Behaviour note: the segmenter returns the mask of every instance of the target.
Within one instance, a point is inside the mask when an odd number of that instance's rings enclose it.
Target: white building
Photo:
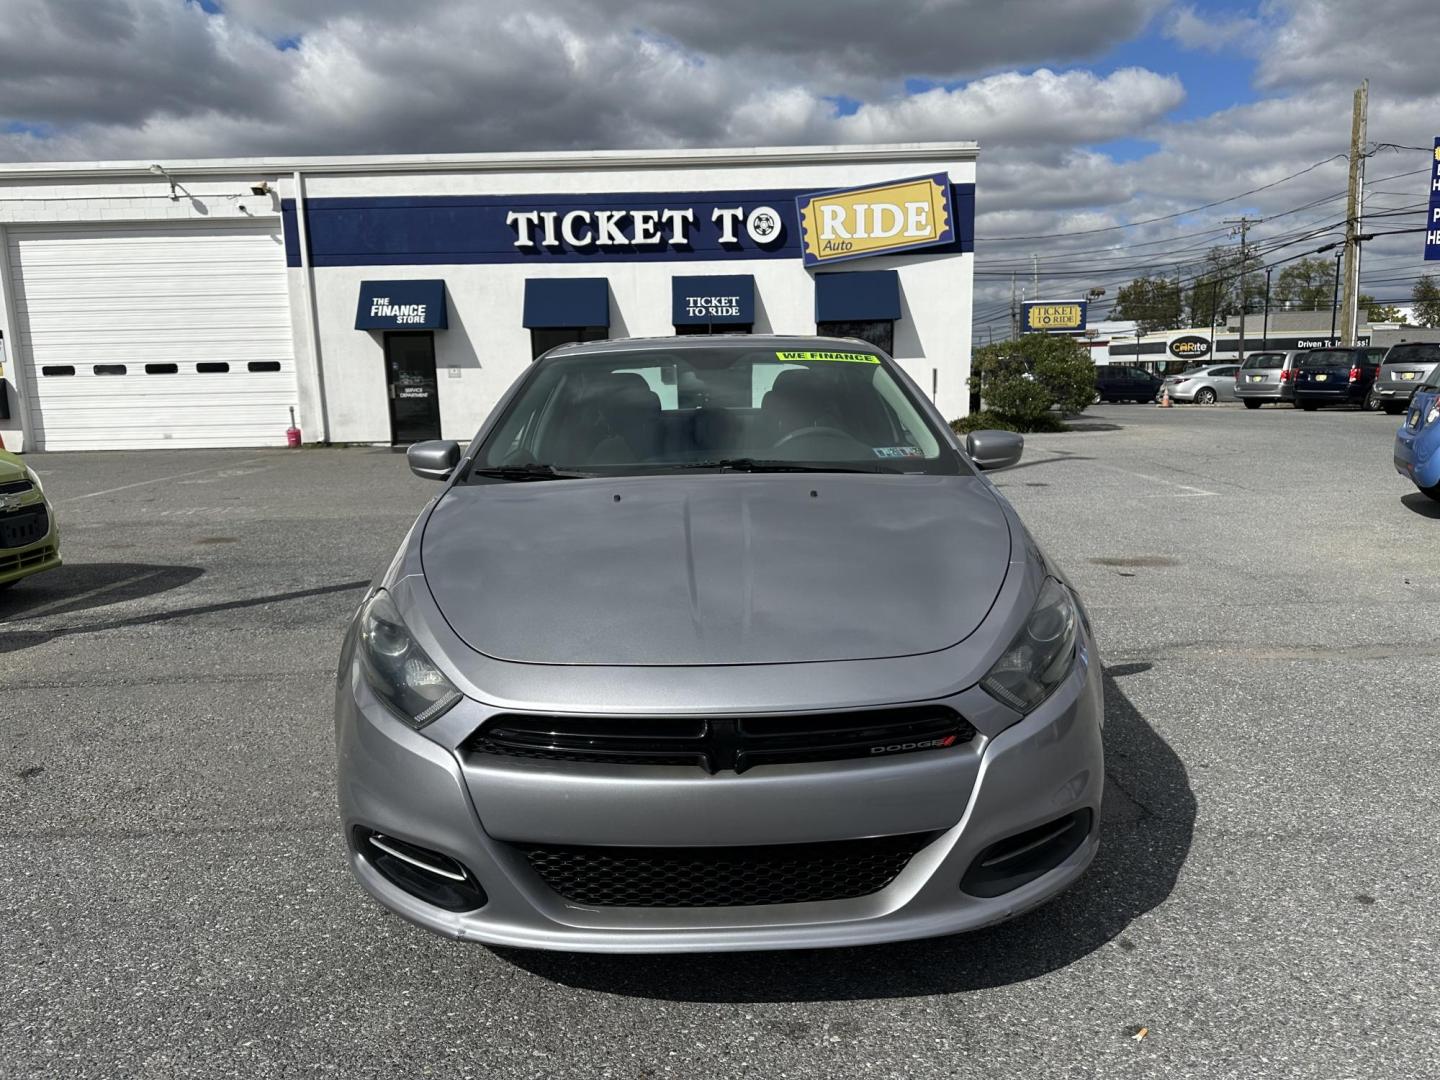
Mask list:
[[[307,442],[401,443],[428,436],[466,439],[533,356],[561,340],[719,331],[849,334],[885,346],[948,417],[967,412],[972,300],[975,143],[846,147],[0,165],[0,435],[9,449],[83,449],[284,445],[292,406]]]

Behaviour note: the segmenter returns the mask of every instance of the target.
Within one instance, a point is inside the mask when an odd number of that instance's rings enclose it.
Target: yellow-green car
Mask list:
[[[0,590],[32,574],[57,567],[61,564],[58,526],[35,473],[14,455],[0,450]]]

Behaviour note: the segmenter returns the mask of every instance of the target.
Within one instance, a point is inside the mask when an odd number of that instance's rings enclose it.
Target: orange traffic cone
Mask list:
[[[1169,395],[1168,388],[1163,390],[1161,400],[1158,404],[1158,407],[1165,408],[1173,408],[1173,403]]]

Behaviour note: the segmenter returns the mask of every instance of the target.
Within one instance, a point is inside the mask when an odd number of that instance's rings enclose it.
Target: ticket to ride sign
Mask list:
[[[796,200],[803,241],[802,252],[804,265],[809,266],[946,244],[954,240],[954,219],[949,178],[944,173],[870,186],[803,195]]]
[[[1082,300],[1055,302],[1027,302],[1022,305],[1022,331],[1032,333],[1081,331],[1085,329],[1087,317],[1087,302]]]

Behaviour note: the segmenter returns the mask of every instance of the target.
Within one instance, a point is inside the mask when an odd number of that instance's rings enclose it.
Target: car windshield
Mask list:
[[[1313,350],[1300,355],[1296,365],[1305,370],[1321,368],[1350,367],[1354,358],[1353,354],[1347,350]]]
[[[484,440],[470,476],[519,479],[659,473],[683,470],[810,471],[955,474],[969,470],[882,359],[862,344],[802,344],[792,349],[731,343],[664,348],[611,349],[547,357],[538,363]]]

